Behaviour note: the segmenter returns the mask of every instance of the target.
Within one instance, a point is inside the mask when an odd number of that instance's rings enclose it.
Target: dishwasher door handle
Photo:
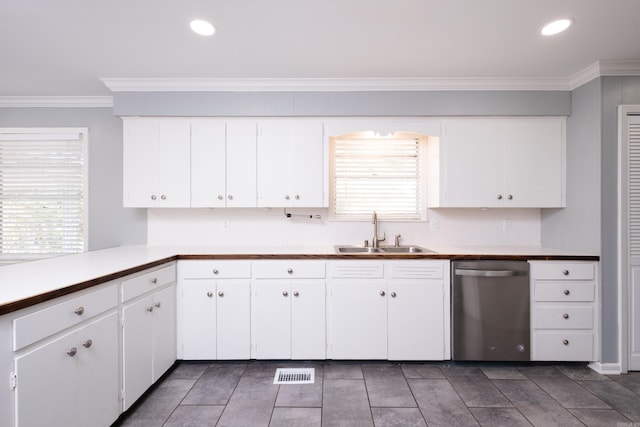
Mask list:
[[[455,275],[460,276],[485,277],[510,277],[525,274],[525,272],[518,271],[512,270],[489,270],[467,269],[455,269]]]

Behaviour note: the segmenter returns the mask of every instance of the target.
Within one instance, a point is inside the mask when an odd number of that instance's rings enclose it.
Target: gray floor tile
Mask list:
[[[428,427],[419,409],[417,408],[371,408],[375,427]]]
[[[589,368],[588,366],[580,364],[581,365],[559,365],[558,369],[568,377],[575,381],[585,380],[594,381],[609,381],[608,377],[597,373],[597,372]]]
[[[615,410],[611,409],[571,409],[570,411],[588,427],[608,427],[612,426],[619,427],[632,427],[633,425],[630,420]]]
[[[326,364],[324,370],[324,379],[364,379],[360,364]]]
[[[449,381],[464,402],[468,407],[512,407],[511,403],[505,397],[484,374],[470,374],[466,375],[455,375],[449,377]]]
[[[215,427],[225,406],[205,406],[197,405],[193,406],[189,405],[180,405],[175,410],[163,427]]]
[[[272,361],[265,362],[259,361],[248,364],[243,374],[244,377],[263,378],[269,378],[273,379],[275,375],[276,369],[284,367],[284,363],[270,362]]]
[[[447,380],[415,379],[409,379],[408,382],[424,418],[429,426],[469,426],[478,425],[471,413]]]
[[[181,363],[168,375],[167,379],[189,379],[196,380],[202,376],[205,371],[209,368],[210,364],[206,363]]]
[[[222,414],[218,423],[218,427],[233,426],[244,427],[251,426],[253,427],[268,426],[275,402],[279,386],[273,384],[273,378],[242,377],[226,407]]]
[[[606,403],[630,419],[635,422],[640,422],[640,401],[638,395],[614,381],[580,381],[579,383]]]
[[[484,374],[488,378],[492,380],[503,379],[508,380],[527,379],[524,375],[517,367],[511,366],[485,366],[480,368]]]
[[[537,426],[553,426],[557,425],[566,426],[582,426],[581,422],[552,398],[533,382],[529,380],[495,380],[494,383],[505,395],[520,412],[532,423]]]
[[[376,364],[369,365],[365,364],[362,368],[365,380],[365,383],[371,407],[418,407],[399,366],[392,364],[384,364],[380,365]]]
[[[441,370],[439,366],[435,364],[402,364],[401,368],[406,378],[412,378],[435,379],[444,379],[445,377]]]
[[[149,394],[148,394],[134,412],[130,413],[122,425],[125,426],[161,426],[169,417],[187,393],[193,387],[195,380],[165,379]]]
[[[607,376],[612,380],[622,385],[626,388],[632,391],[640,396],[640,372],[629,372],[628,374]]]
[[[284,384],[280,386],[275,405],[277,407],[314,407],[321,408],[323,399],[323,377],[316,377],[314,384]]]
[[[209,366],[187,395],[183,403],[191,405],[223,405],[227,404],[233,393],[246,367],[246,364],[214,364]]]
[[[321,408],[275,408],[270,422],[269,427],[321,427]]]
[[[472,365],[445,364],[441,366],[441,370],[447,378],[454,376],[473,375],[483,374],[479,366]]]
[[[560,376],[556,378],[544,377],[537,378],[533,381],[548,394],[566,408],[581,408],[604,409],[610,409],[610,406],[605,403],[590,392],[575,382],[564,376]]]
[[[543,365],[539,366],[524,366],[518,368],[520,372],[528,378],[549,377],[557,377],[564,374],[555,366],[551,365]]]
[[[472,413],[481,426],[494,427],[520,427],[533,426],[516,408],[470,408]]]
[[[335,427],[339,426],[350,427],[369,427],[373,426],[373,422],[365,385],[364,380],[336,379],[324,377],[324,396],[322,412],[322,425],[326,427]]]

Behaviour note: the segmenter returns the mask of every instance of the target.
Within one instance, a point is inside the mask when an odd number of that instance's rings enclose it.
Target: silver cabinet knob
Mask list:
[[[562,274],[565,276],[568,276],[570,274],[569,270],[563,270]]]
[[[564,295],[570,295],[570,290],[566,289],[563,291]]]
[[[570,317],[568,313],[564,313],[562,317],[565,319],[568,319]]]
[[[146,311],[151,312],[153,311],[153,306],[150,306],[146,308]]]
[[[290,196],[289,195],[285,195],[285,199],[288,200],[290,200]]]
[[[287,271],[288,274],[293,274],[293,270],[292,268],[288,268]]]
[[[154,200],[158,199],[157,198],[156,195],[151,195],[151,199]]]
[[[300,199],[300,196],[299,195],[295,195],[295,199],[298,200]]]
[[[512,200],[513,199],[513,195],[509,194],[507,197],[508,200]]]
[[[166,200],[167,198],[167,196],[163,194],[162,196],[161,194],[161,200]]]
[[[293,293],[294,297],[298,297],[299,296],[299,292],[298,291],[294,291]]]
[[[282,294],[285,298],[286,297],[288,296],[288,291],[283,291]]]
[[[220,291],[218,293],[219,298],[220,297],[224,297],[224,292]]]
[[[89,339],[87,340],[82,343],[83,347],[88,348],[90,348],[92,345],[92,341],[93,340]]]
[[[398,295],[394,292],[390,292],[392,293],[390,294],[392,298],[394,298]]]
[[[76,347],[72,347],[66,351],[66,354],[71,357],[74,357],[77,353],[77,349]]]
[[[217,198],[219,200],[223,200],[224,199],[223,195],[218,195]]]
[[[154,304],[156,308],[160,308],[161,306],[161,302],[158,302]]]
[[[570,345],[569,344],[569,340],[566,340],[566,339],[561,342],[566,346]]]
[[[497,197],[498,200],[502,200],[503,196],[500,194],[498,194]]]
[[[218,273],[219,275],[219,271],[218,269],[214,269],[212,270],[213,274],[217,275]]]
[[[379,292],[380,296],[384,297],[386,295],[385,291],[381,291]]]
[[[207,291],[207,295],[210,299],[213,295],[213,294],[210,290],[208,293]]]
[[[228,199],[231,200],[233,200],[233,196],[232,195],[228,195]]]
[[[158,279],[154,277],[155,278],[151,279],[151,283],[156,284],[157,284],[158,280]]]
[[[83,306],[77,307],[74,311],[75,314],[80,316],[81,315],[84,313],[85,309]]]

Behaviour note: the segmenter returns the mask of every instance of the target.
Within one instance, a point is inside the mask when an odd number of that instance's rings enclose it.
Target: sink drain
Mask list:
[[[313,384],[315,380],[315,368],[278,368],[275,375],[273,384]]]

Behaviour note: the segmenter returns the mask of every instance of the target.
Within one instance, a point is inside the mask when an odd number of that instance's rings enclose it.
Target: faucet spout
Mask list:
[[[373,211],[372,220],[373,227],[374,229],[374,233],[372,241],[372,245],[375,249],[379,247],[379,242],[387,240],[386,239],[386,232],[383,232],[383,237],[381,238],[378,237],[378,230],[377,225],[378,227],[377,214],[375,210]]]

